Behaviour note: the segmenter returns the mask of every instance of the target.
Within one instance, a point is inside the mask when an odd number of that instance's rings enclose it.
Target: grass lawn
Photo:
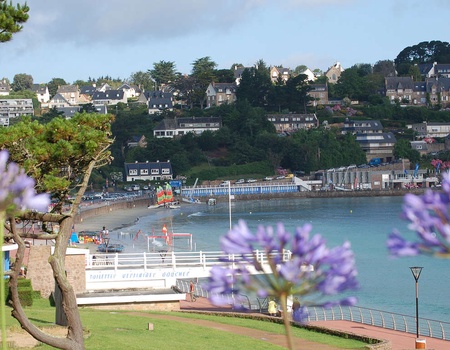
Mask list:
[[[192,322],[180,322],[158,318],[161,315],[169,315],[191,319],[195,318],[254,329],[263,330],[268,333],[284,334],[284,329],[282,325],[269,322],[230,317],[190,314],[179,312],[162,313],[121,311],[108,311],[83,308],[80,311],[84,327],[91,333],[85,341],[86,348],[91,350],[124,349],[142,350],[147,349],[169,350],[178,349],[231,349],[235,350],[254,349],[280,349],[280,347],[265,341],[202,326],[193,326]],[[366,344],[362,342],[318,333],[307,330],[294,328],[294,336],[301,339],[327,344],[344,349],[362,349]],[[50,306],[48,299],[35,299],[32,307],[26,309],[26,313],[35,325],[48,327],[54,323],[55,317],[55,308]],[[9,308],[7,311],[7,327],[17,327],[17,321],[10,316]],[[46,345],[39,345],[38,350],[54,349]],[[154,331],[148,331],[148,323],[153,323]]]

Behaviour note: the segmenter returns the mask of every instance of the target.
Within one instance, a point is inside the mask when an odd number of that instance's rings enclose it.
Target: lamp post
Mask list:
[[[410,268],[415,280],[416,296],[416,338],[419,338],[419,321],[418,302],[418,281],[423,267],[419,267],[415,266],[416,267],[410,267]]]

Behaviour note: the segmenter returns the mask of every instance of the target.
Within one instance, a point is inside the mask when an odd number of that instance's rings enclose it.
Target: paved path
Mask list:
[[[397,331],[382,328],[349,321],[319,321],[309,323],[309,324],[326,328],[342,331],[346,333],[367,336],[378,339],[391,341],[392,350],[409,350],[415,349],[415,342],[416,336],[413,334]],[[182,310],[226,311],[232,311],[231,308],[219,308],[213,305],[205,298],[198,298],[196,302],[189,302],[189,296],[187,296],[185,301],[181,301],[180,306]],[[441,340],[427,337],[420,338],[426,340],[426,349],[431,350],[450,350],[450,341]],[[323,345],[314,343],[312,347],[299,347],[298,349],[325,349],[327,348],[318,347]],[[286,344],[279,344],[286,347]]]

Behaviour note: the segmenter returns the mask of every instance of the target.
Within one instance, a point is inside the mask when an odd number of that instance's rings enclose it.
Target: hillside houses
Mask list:
[[[413,81],[412,77],[387,77],[385,79],[386,95],[392,103],[393,102],[398,101],[403,104],[422,105],[424,106],[428,104],[435,105],[439,103],[449,103],[450,99],[450,78],[444,77],[434,77],[428,78],[424,81],[417,82]]]
[[[32,99],[0,99],[0,126],[9,126],[11,118],[16,118],[24,116],[34,116],[34,110],[33,106]]]
[[[316,128],[320,125],[318,119],[315,114],[268,114],[267,119],[272,122],[278,134],[287,134],[295,132],[299,130],[306,129]]]
[[[397,141],[392,132],[384,132],[381,122],[377,120],[352,120],[347,118],[344,123],[343,127],[341,130],[342,134],[350,133],[356,136],[356,140],[362,149],[366,154],[366,158],[368,161],[373,158],[379,158],[388,163],[394,159],[394,147]]]
[[[172,166],[170,161],[164,162],[147,162],[149,161],[144,162],[124,163],[126,182],[142,180],[140,181],[146,181],[173,180],[173,173]]]
[[[156,138],[172,138],[184,135],[191,132],[198,135],[207,130],[210,131],[215,131],[219,130],[222,125],[221,118],[215,117],[189,117],[185,118],[163,119],[154,129],[153,133]]]
[[[224,104],[234,103],[236,100],[236,87],[237,89],[236,83],[217,83],[211,82],[206,91],[207,100],[206,104],[206,108],[217,106]]]

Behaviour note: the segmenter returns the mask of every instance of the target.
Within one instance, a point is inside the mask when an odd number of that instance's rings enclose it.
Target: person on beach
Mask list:
[[[268,312],[270,316],[276,316],[277,312],[277,304],[274,299],[271,299],[268,304]]]
[[[190,302],[195,302],[196,300],[196,298],[194,294],[195,288],[194,282],[191,279],[189,289],[190,298]]]

